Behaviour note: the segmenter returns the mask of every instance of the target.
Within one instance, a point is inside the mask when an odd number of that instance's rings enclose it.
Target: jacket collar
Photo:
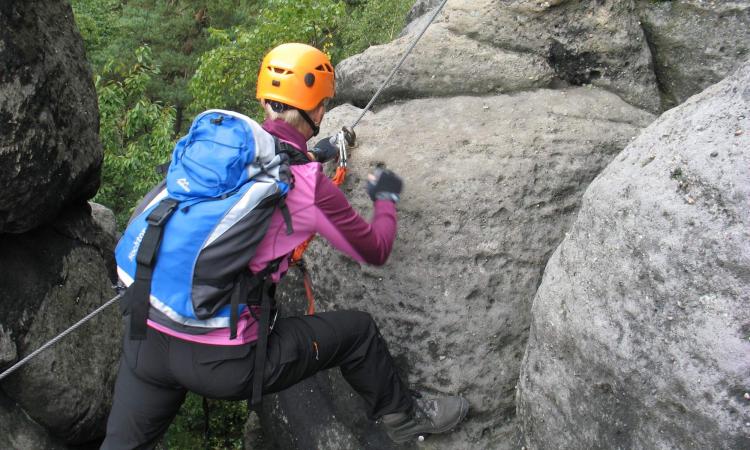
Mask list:
[[[274,120],[267,120],[263,122],[262,127],[264,129],[271,134],[288,143],[303,154],[306,155],[307,151],[307,146],[305,137],[299,131],[289,124],[279,119]]]

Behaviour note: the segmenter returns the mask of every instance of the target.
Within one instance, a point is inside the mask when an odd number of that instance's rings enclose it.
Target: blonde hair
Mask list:
[[[274,111],[267,102],[263,101],[262,104],[264,108],[266,119],[273,120],[279,119],[289,124],[302,133],[306,132],[309,126],[297,109],[291,108],[279,113]]]

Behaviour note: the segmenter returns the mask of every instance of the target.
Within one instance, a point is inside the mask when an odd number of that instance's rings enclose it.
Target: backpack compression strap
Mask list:
[[[255,348],[255,359],[252,394],[250,404],[250,408],[255,411],[260,416],[262,404],[263,382],[265,363],[267,352],[267,345],[271,314],[271,305],[272,299],[271,290],[273,283],[270,275],[278,270],[279,266],[284,257],[272,261],[263,271],[253,275],[254,280],[261,285],[261,310],[258,325],[258,335]]]
[[[146,338],[146,324],[150,303],[151,282],[157,254],[162,240],[164,226],[176,209],[179,203],[178,201],[167,197],[160,202],[146,218],[148,224],[136,256],[136,264],[135,280],[128,290],[128,301],[131,314],[130,325],[130,339],[135,340],[142,340]]]
[[[265,361],[267,353],[267,345],[271,312],[271,299],[268,290],[268,285],[269,281],[263,281],[262,291],[261,312],[258,333],[258,338],[256,342],[256,355],[254,369],[252,394],[250,406],[254,410],[260,415],[262,404],[262,394],[265,365]]]

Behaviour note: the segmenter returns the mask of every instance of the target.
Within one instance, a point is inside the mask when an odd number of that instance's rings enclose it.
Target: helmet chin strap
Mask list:
[[[300,113],[302,117],[310,127],[313,132],[312,138],[318,135],[320,130],[319,126],[311,119],[307,112],[302,109],[291,106],[277,101],[271,100],[267,100],[267,103],[271,106],[272,110],[278,113],[281,113],[289,109],[294,108]]]
[[[320,130],[319,126],[314,123],[314,122],[307,113],[307,112],[299,108],[294,108],[297,109],[303,118],[307,123],[310,127],[313,132],[312,137],[314,137],[318,135]]]

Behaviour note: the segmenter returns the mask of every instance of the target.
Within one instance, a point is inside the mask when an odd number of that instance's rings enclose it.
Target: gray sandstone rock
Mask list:
[[[37,449],[52,450],[61,450],[66,448],[63,443],[49,436],[43,428],[31,420],[28,416],[0,391],[0,448],[4,449],[33,450]]]
[[[556,1],[518,0],[512,1],[490,0],[455,0],[449,3],[451,10],[446,25],[452,30],[506,50],[534,54],[544,57],[560,80],[574,85],[591,84],[614,92],[633,105],[655,112],[659,109],[657,83],[652,67],[650,52],[632,0],[579,1],[575,0]]]
[[[261,448],[256,442],[256,448],[305,449],[358,450],[365,448],[388,448],[387,436],[379,436],[372,423],[365,423],[361,418],[361,410],[334,410],[329,407],[332,398],[339,397],[342,393],[333,391],[334,384],[327,373],[322,373],[301,382],[287,390],[281,395],[270,396],[264,405],[265,411],[262,427],[263,443],[272,444]],[[366,438],[361,438],[363,432],[367,434]],[[368,445],[377,441],[377,446]],[[351,420],[353,416],[359,420]]]
[[[114,267],[112,253],[114,238],[93,222],[89,208],[85,203],[79,209],[68,209],[54,224],[21,234],[0,234],[0,307],[0,325],[22,359],[113,296]],[[41,354],[2,382],[0,386],[28,415],[54,435],[69,443],[79,444],[102,437],[111,401],[111,394],[119,356],[121,326],[118,308],[113,306]],[[14,360],[0,366],[0,370],[6,369]]]
[[[93,219],[96,224],[105,234],[105,236],[110,236],[115,239],[118,235],[116,219],[113,211],[103,205],[93,202],[88,202],[91,209]],[[112,250],[114,250],[114,245],[116,245],[116,241],[114,239],[111,241],[112,245]]]
[[[419,33],[427,24],[434,11],[442,2],[442,0],[417,0],[407,15],[406,20],[407,24],[401,33],[401,36],[414,33]]]
[[[654,112],[660,107],[656,78],[652,69],[650,53],[633,1],[608,0],[599,2],[577,1],[548,1],[452,0],[447,5],[432,28],[415,49],[403,69],[385,91],[381,102],[396,98],[411,98],[519,91],[549,86],[553,76],[560,82],[576,85],[592,84],[614,92],[630,103]],[[337,97],[362,106],[375,91],[413,38],[418,26],[413,25],[407,28],[411,33],[389,44],[373,47],[340,63],[337,68],[338,84]]]
[[[429,394],[460,393],[470,399],[472,410],[466,423],[450,435],[429,438],[433,449],[491,449],[514,448],[515,387],[527,338],[530,306],[547,260],[573,219],[585,187],[653,116],[629,105],[611,93],[590,87],[554,91],[545,90],[509,95],[416,100],[390,105],[364,118],[357,130],[359,143],[350,161],[350,176],[344,188],[353,205],[367,216],[372,204],[362,189],[367,170],[382,161],[405,178],[405,191],[399,209],[399,235],[389,262],[382,268],[361,266],[317,239],[306,253],[321,310],[352,308],[368,311],[375,317],[405,377],[412,386]],[[362,449],[384,449],[390,443],[368,426],[358,399],[335,372],[316,376],[316,383],[323,386],[326,376],[335,379],[329,401],[315,401],[315,409],[307,409],[308,420],[334,416],[358,437]],[[331,111],[324,123],[328,130],[350,123],[360,110],[346,105]],[[293,415],[286,409],[274,418],[287,424],[292,431],[324,428],[292,422]],[[286,391],[278,396],[290,406],[304,408],[303,393]],[[291,279],[287,279],[282,291],[301,288]],[[282,448],[308,448],[301,444]]]
[[[406,20],[407,23],[411,23],[426,14],[433,11],[443,0],[417,0],[414,4],[411,9],[407,15]]]
[[[535,300],[529,342],[522,368],[517,406],[529,447],[534,449],[591,448],[673,449],[750,448],[750,326],[750,132],[750,60],[734,75],[664,114],[611,163],[587,190],[577,220],[549,262]]]
[[[750,1],[711,1],[689,0],[655,2],[651,0],[639,0],[641,19],[650,44],[665,108],[670,108],[685,101],[690,96],[721,80],[732,72],[750,56]]]
[[[6,331],[0,323],[0,366],[5,366],[17,360],[17,349],[10,330]]]
[[[496,48],[450,31],[441,24],[435,24],[429,28],[397,74],[378,99],[380,103],[399,98],[438,97],[466,94],[484,94],[519,91],[549,86],[553,74],[543,57],[531,54],[521,54]],[[340,63],[337,68],[337,96],[340,92],[344,99],[364,106],[381,85],[413,40],[413,36],[407,35],[385,45],[370,47],[365,53],[354,56]]]
[[[102,152],[98,137],[99,124],[96,95],[81,38],[76,30],[70,5],[65,1],[29,2],[17,0],[4,0],[0,9],[0,125],[0,233],[20,233],[53,220],[65,206],[92,197],[98,187]]]

